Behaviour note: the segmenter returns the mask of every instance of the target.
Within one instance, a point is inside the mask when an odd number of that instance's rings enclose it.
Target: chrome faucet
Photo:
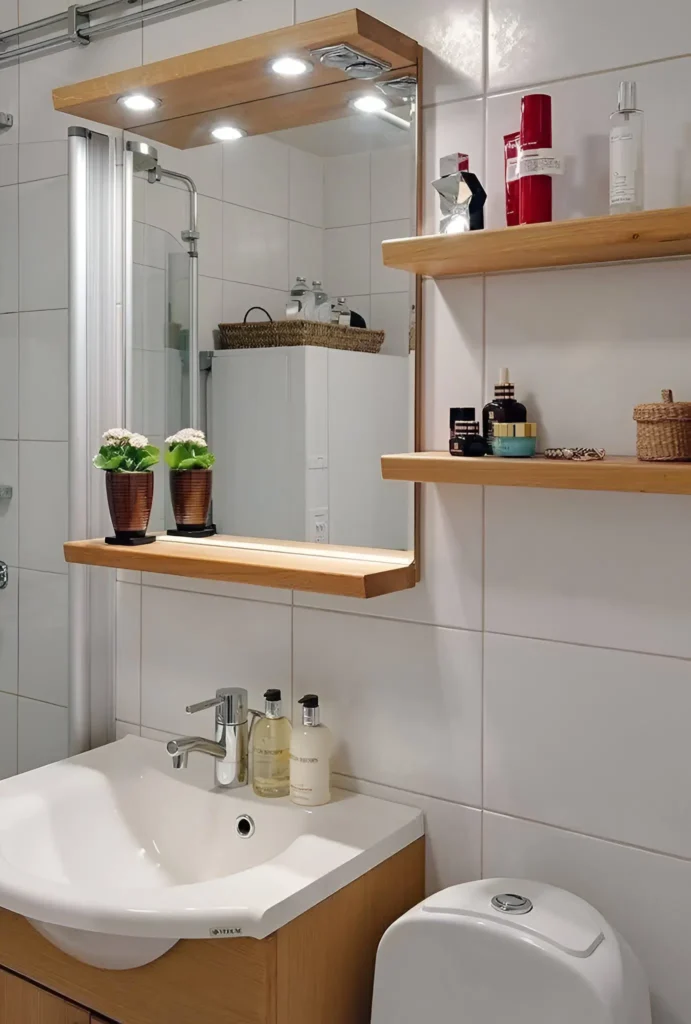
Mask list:
[[[248,709],[248,695],[246,690],[241,688],[224,688],[216,690],[216,697],[186,707],[186,713],[191,714],[211,708],[216,708],[215,723],[215,741],[197,736],[187,736],[168,741],[167,752],[172,756],[174,769],[183,769],[187,767],[189,753],[195,751],[212,756],[215,760],[215,779],[218,786],[229,788],[246,787],[248,780],[248,743],[249,739],[248,714],[261,714]]]

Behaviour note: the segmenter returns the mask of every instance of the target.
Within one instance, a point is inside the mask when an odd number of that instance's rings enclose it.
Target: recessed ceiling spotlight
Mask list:
[[[219,125],[211,131],[212,136],[219,141],[234,141],[246,136],[247,132],[234,126],[228,125]]]
[[[278,75],[286,77],[296,77],[311,72],[313,68],[312,64],[308,61],[304,59],[291,56],[284,56],[273,61],[270,66],[272,72]]]
[[[363,113],[377,113],[387,109],[387,102],[383,97],[372,94],[365,94],[353,100],[352,104],[354,108]]]
[[[134,93],[119,98],[117,102],[131,111],[140,112],[146,112],[154,109],[161,104],[160,100],[148,96],[144,94]]]

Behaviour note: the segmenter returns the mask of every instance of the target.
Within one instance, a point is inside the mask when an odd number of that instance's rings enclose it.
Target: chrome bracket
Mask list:
[[[8,566],[4,561],[0,561],[0,590],[3,590],[7,588],[9,580],[9,570]]]
[[[9,113],[4,113],[0,112],[0,132],[12,128],[14,121],[13,115]]]
[[[11,500],[13,493],[13,487],[10,485],[0,484],[0,500]]]
[[[78,5],[75,4],[68,7],[67,14],[67,33],[70,40],[81,45],[88,45],[90,41],[89,34],[82,31],[90,26],[89,14],[80,12]]]

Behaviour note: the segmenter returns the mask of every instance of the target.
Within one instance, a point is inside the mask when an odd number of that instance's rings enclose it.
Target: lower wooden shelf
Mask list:
[[[443,452],[418,452],[382,456],[383,479],[403,481],[509,486],[667,494],[691,494],[691,463],[642,462],[632,457],[606,457],[603,461],[579,462],[535,458],[459,457]]]
[[[416,583],[414,552],[306,544],[219,535],[202,541],[179,540],[162,536],[154,544],[132,547],[108,545],[101,539],[70,541],[63,546],[66,562],[273,587],[367,599],[414,587]]]

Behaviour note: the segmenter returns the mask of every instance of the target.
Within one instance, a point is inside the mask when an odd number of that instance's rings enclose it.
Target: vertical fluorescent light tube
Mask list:
[[[87,339],[88,219],[88,146],[87,129],[72,126],[68,130],[68,320],[69,354],[68,539],[82,539],[87,536],[89,517],[89,444]],[[89,636],[90,628],[88,566],[71,564],[68,568],[69,652],[69,754],[75,754],[90,748],[91,722]]]

